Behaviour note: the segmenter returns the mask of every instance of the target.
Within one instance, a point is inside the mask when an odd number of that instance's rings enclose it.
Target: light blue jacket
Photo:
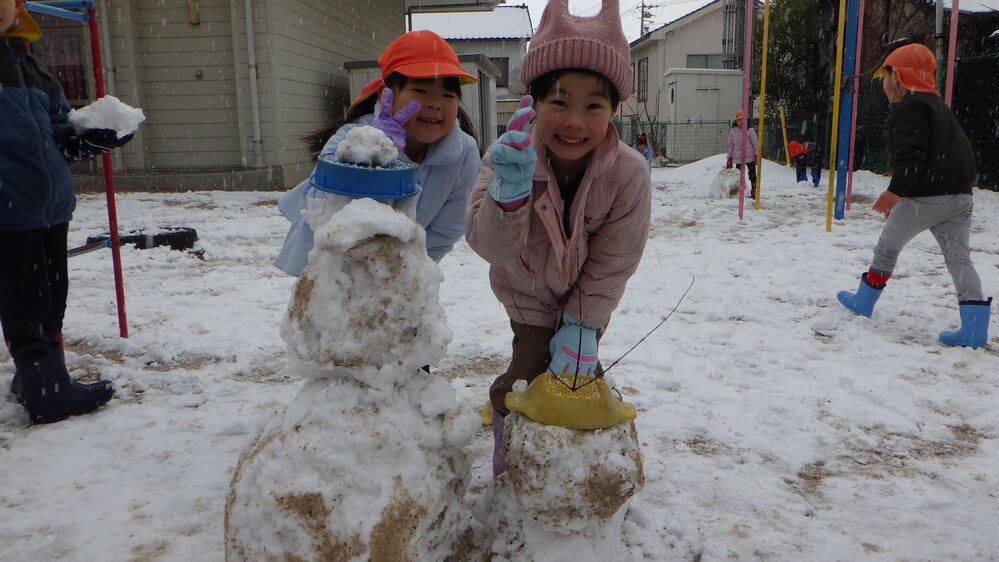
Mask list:
[[[428,255],[435,261],[440,261],[464,233],[467,200],[479,171],[480,158],[475,140],[462,131],[456,122],[452,132],[428,146],[427,154],[417,169],[417,180],[422,189],[417,204],[415,220],[425,228]],[[307,179],[280,197],[278,203],[280,211],[292,223],[281,250],[274,263],[276,267],[289,274],[297,276],[307,263],[308,253],[314,245],[313,232],[301,213],[310,198],[324,198],[326,194],[312,186]],[[373,113],[339,129],[324,146],[320,154],[334,153],[348,131],[357,126],[370,124],[374,117]],[[410,161],[401,150],[399,156],[402,160]]]

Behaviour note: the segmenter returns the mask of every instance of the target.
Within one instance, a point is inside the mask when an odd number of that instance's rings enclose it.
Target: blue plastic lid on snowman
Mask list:
[[[319,157],[314,173],[310,179],[310,183],[319,190],[355,198],[392,199],[402,199],[417,195],[420,191],[416,177],[417,165],[402,161],[397,161],[385,167],[372,167],[336,161],[334,155],[326,154]]]

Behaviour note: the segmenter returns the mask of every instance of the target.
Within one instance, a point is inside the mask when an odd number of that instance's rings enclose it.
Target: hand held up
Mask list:
[[[389,88],[385,88],[382,93],[376,118],[372,121],[371,126],[382,131],[393,143],[397,149],[401,151],[405,148],[407,135],[403,125],[420,110],[421,106],[418,101],[413,100],[394,115],[392,115],[393,99],[393,91]]]
[[[495,171],[495,177],[489,189],[490,198],[499,203],[506,203],[523,199],[530,195],[532,187],[532,178],[537,157],[529,130],[531,121],[535,114],[532,97],[528,95],[523,98],[508,124],[507,129],[497,140],[490,151],[490,163]]]
[[[563,325],[554,335],[549,345],[549,350],[552,358],[549,367],[552,372],[595,376],[598,359],[597,328],[582,325],[568,313],[563,313]]]

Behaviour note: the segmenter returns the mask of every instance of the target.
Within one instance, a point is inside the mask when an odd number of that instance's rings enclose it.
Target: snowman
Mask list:
[[[497,530],[491,546],[492,553],[505,558],[577,562],[641,559],[641,554],[630,555],[622,532],[629,501],[644,485],[644,473],[635,423],[636,413],[634,406],[617,399],[606,379],[572,374],[548,372],[538,376],[529,384],[519,380],[504,401],[511,413],[506,417],[504,436],[508,468],[496,481],[489,501],[494,507],[487,527]]]
[[[290,369],[306,380],[301,390],[280,416],[270,422],[237,464],[225,511],[226,560],[443,560],[472,521],[465,499],[469,469],[462,449],[476,431],[476,415],[466,406],[460,406],[448,381],[420,369],[443,358],[450,335],[437,293],[443,275],[426,254],[424,229],[414,221],[416,187],[414,166],[397,160],[394,146],[379,130],[364,126],[352,129],[336,155],[321,157],[311,181],[324,195],[310,201],[304,215],[315,233],[315,245],[297,282],[280,330],[289,350]]]

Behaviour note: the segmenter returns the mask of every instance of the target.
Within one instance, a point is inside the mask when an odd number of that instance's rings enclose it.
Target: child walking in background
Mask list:
[[[735,118],[728,133],[727,142],[727,154],[726,169],[731,169],[734,161],[737,169],[744,163],[747,167],[747,172],[751,187],[750,198],[755,198],[756,177],[756,158],[758,142],[756,133],[748,123],[742,110],[737,110],[735,114]],[[744,126],[748,128],[744,153],[742,149],[742,132]]]
[[[642,133],[636,136],[636,141],[632,148],[633,148],[643,155],[651,167],[653,157],[653,152],[648,143],[647,137],[645,133]]]
[[[648,236],[651,208],[650,168],[643,157],[620,140],[610,121],[620,101],[630,95],[632,83],[628,43],[621,28],[617,0],[602,0],[601,13],[591,18],[569,15],[567,0],[550,0],[521,66],[521,80],[530,89],[504,133],[488,151],[472,196],[465,236],[472,249],[489,263],[491,288],[508,313],[514,335],[511,364],[490,388],[495,444],[493,466],[495,477],[506,469],[503,435],[504,399],[516,380],[530,381],[546,371],[601,376],[597,344],[624,292],[627,281],[637,269]]]
[[[467,117],[460,108],[461,86],[479,81],[463,70],[453,49],[438,35],[426,30],[406,33],[388,45],[378,59],[382,76],[366,86],[350,106],[344,120],[306,138],[313,152],[333,154],[350,129],[362,125],[370,125],[386,133],[399,150],[399,158],[418,164],[417,180],[421,186],[416,208],[416,221],[426,229],[428,256],[439,262],[463,234],[468,196],[479,170],[480,154]],[[307,179],[279,198],[279,209],[292,224],[274,265],[296,277],[307,263],[308,253],[313,248],[313,232],[302,214],[309,200],[327,196]]]
[[[885,215],[887,220],[874,252],[874,259],[869,271],[862,275],[857,292],[840,291],[838,300],[856,314],[869,317],[894,269],[901,250],[915,236],[928,228],[936,238],[956,287],[961,319],[960,330],[941,332],[938,339],[946,345],[978,348],[987,345],[991,298],[985,299],[979,277],[971,261],[969,243],[973,204],[972,187],[977,177],[975,160],[969,141],[951,111],[935,89],[936,62],[931,50],[920,44],[908,44],[893,51],[874,75],[883,77],[883,90],[889,101],[897,104],[889,122],[889,150],[893,172],[889,186],[874,203],[873,209]]]
[[[813,186],[818,187],[821,178],[822,158],[817,145],[813,142],[798,143],[797,141],[791,141],[788,146],[789,150],[789,154],[795,166],[796,172],[796,182],[807,181],[807,169],[811,169],[811,177]]]
[[[10,390],[27,410],[32,423],[50,423],[95,410],[110,400],[115,392],[110,380],[83,385],[70,378],[63,357],[60,340],[68,293],[67,229],[75,207],[74,180],[68,163],[109,151],[133,138],[130,134],[120,139],[112,129],[92,129],[77,135],[68,120],[69,108],[62,87],[35,57],[25,51],[24,42],[38,39],[42,33],[23,6],[25,0],[0,0],[0,320],[5,342],[16,367]]]

